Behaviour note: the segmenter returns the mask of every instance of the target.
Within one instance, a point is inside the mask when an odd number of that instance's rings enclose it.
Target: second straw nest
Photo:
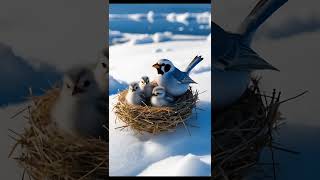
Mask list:
[[[192,114],[194,108],[196,108],[196,104],[198,101],[198,91],[193,91],[190,87],[187,92],[181,96],[176,98],[173,106],[167,107],[156,107],[150,106],[146,104],[141,106],[142,105],[131,105],[126,102],[125,97],[127,93],[127,90],[120,92],[118,96],[118,101],[114,108],[116,114],[119,119],[125,123],[125,125],[117,128],[125,128],[129,127],[134,130],[140,133],[145,132],[156,134],[161,132],[172,131],[176,129],[178,125],[182,124],[188,130],[186,121]]]
[[[83,138],[70,136],[66,135],[53,126],[50,126],[50,117],[49,112],[59,93],[59,88],[53,88],[41,96],[31,97],[33,103],[24,110],[28,111],[24,117],[28,121],[28,126],[24,128],[23,132],[19,133],[12,130],[16,143],[11,152],[10,157],[15,159],[24,170],[24,174],[29,175],[29,179],[40,180],[46,179],[55,180],[76,180],[80,179],[84,180],[99,179],[106,179],[108,175],[108,143],[103,140],[92,138]]]

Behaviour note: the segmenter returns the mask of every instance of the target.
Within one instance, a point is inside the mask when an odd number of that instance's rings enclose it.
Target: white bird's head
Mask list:
[[[160,75],[165,75],[163,74],[168,73],[174,71],[175,67],[171,61],[167,59],[160,59],[157,63],[152,66],[153,67],[157,69],[157,73]]]
[[[140,87],[143,87],[149,84],[150,83],[149,78],[148,76],[142,76],[140,82],[139,83]]]
[[[140,90],[139,85],[137,82],[134,82],[130,83],[129,87],[128,91],[129,89],[129,92],[136,92]]]
[[[164,98],[166,94],[165,88],[161,86],[158,86],[154,88],[152,92],[152,95],[157,97]]]
[[[97,95],[97,90],[98,88],[92,72],[89,68],[81,67],[77,67],[69,70],[65,73],[63,80],[62,93],[63,93],[70,96],[77,97],[83,97],[83,96],[87,97],[91,97],[95,95]]]

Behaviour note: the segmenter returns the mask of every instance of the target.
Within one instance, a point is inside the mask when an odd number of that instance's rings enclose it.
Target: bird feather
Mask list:
[[[200,56],[196,56],[190,63],[187,67],[185,71],[188,75],[192,69],[199,63],[204,59]]]
[[[191,79],[186,72],[183,72],[176,68],[175,69],[172,73],[172,74],[176,80],[177,79],[181,84],[196,83],[196,82]]]

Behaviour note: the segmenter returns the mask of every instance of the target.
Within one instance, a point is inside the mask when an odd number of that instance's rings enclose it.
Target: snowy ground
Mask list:
[[[200,101],[198,105],[204,111],[197,111],[197,120],[195,116],[191,117],[189,123],[198,127],[189,127],[191,137],[183,126],[178,127],[175,132],[168,133],[164,133],[155,136],[150,134],[138,135],[129,129],[121,131],[115,128],[124,125],[116,117],[112,110],[112,108],[117,101],[115,94],[111,93],[109,97],[110,103],[110,119],[109,123],[110,129],[109,160],[110,176],[143,176],[147,175],[160,176],[209,176],[211,173],[211,114],[210,110],[211,106],[211,78],[210,65],[211,61],[210,54],[210,41],[208,41],[206,36],[183,36],[166,34],[146,35],[125,35],[129,40],[127,43],[114,45],[110,47],[110,74],[115,85],[118,80],[128,82],[137,81],[142,75],[148,75],[151,79],[156,76],[156,71],[152,66],[159,58],[167,58],[173,61],[176,66],[181,69],[185,68],[195,55],[202,55],[205,59],[195,69],[191,76],[198,84],[192,86],[200,92],[205,92],[200,95]],[[117,86],[110,85],[110,92],[114,92],[119,89],[123,89],[123,85]]]

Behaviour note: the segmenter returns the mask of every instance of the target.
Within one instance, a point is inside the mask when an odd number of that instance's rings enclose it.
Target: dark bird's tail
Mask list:
[[[243,35],[243,36],[249,44],[250,43],[254,34],[260,26],[262,24],[276,11],[288,1],[289,0],[260,0],[254,8],[250,13],[240,25],[238,31],[239,34]]]
[[[204,59],[200,56],[196,56],[190,63],[186,69],[185,71],[188,75],[192,69],[199,63]]]

